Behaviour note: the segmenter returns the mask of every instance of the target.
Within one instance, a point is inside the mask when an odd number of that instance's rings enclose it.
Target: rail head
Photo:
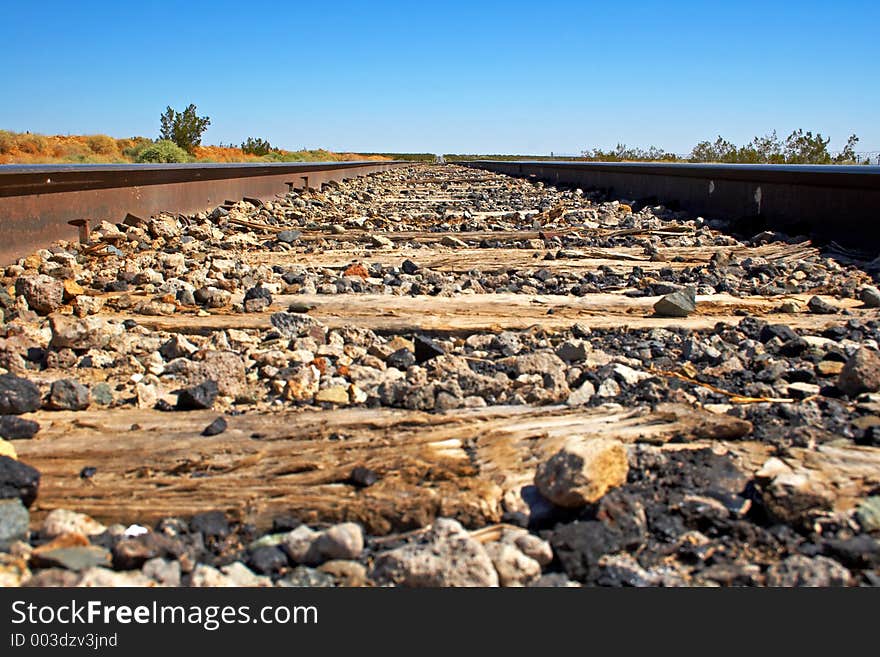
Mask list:
[[[75,164],[53,165],[0,165],[0,197],[21,196],[101,189],[259,177],[288,174],[298,176],[304,173],[370,167],[399,166],[408,162],[395,160],[374,161],[307,162],[289,163],[200,163],[178,164]]]

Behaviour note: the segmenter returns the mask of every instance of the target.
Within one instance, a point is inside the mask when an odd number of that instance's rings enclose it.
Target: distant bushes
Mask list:
[[[119,151],[116,140],[109,136],[101,134],[91,135],[86,137],[86,144],[93,153],[101,155],[119,155]]]
[[[173,142],[168,140],[160,140],[141,149],[136,157],[136,162],[143,163],[184,163],[190,160],[188,153]]]
[[[240,145],[240,149],[245,153],[260,156],[268,155],[270,153],[276,150],[272,146],[269,141],[261,138],[248,137],[247,140]]]

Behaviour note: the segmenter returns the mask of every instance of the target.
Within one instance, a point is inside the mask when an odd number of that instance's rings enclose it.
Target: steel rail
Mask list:
[[[706,217],[736,220],[744,231],[758,231],[764,228],[778,229],[793,234],[807,235],[819,243],[831,241],[867,251],[880,249],[880,166],[840,165],[756,165],[730,164],[594,162],[510,161],[470,161],[461,164],[475,168],[557,184],[601,190],[612,196],[641,202],[673,204]]]
[[[60,239],[77,240],[83,228],[105,221],[119,222],[129,213],[145,217],[164,211],[177,213],[198,212],[234,200],[250,197],[266,200],[291,189],[318,188],[326,182],[370,174],[406,164],[399,161],[353,161],[305,163],[122,165],[0,165],[0,263],[5,264]]]

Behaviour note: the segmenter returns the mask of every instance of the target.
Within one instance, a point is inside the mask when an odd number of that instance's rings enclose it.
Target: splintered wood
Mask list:
[[[201,432],[217,414],[210,412],[175,413],[171,423],[168,414],[151,410],[110,410],[89,417],[67,412],[33,414],[44,427],[38,438],[20,444],[20,457],[43,472],[43,483],[34,511],[37,517],[56,507],[74,508],[107,522],[152,521],[165,517],[222,508],[265,529],[277,515],[292,512],[307,521],[356,520],[375,534],[425,525],[438,515],[455,516],[475,525],[500,521],[502,497],[530,482],[538,462],[555,451],[570,435],[613,436],[625,441],[661,445],[673,439],[683,442],[738,438],[751,430],[747,421],[671,404],[657,409],[534,407],[498,407],[433,414],[412,411],[357,409],[250,414],[229,418],[229,430],[216,437],[202,437]],[[348,482],[353,467],[366,466],[381,475],[378,483],[361,490]],[[97,468],[94,476],[85,480],[78,475],[85,466]]]

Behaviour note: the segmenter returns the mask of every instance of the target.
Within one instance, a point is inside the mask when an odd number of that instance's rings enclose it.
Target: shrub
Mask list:
[[[160,140],[142,149],[137,156],[136,161],[140,163],[180,163],[189,161],[189,154],[176,144],[168,140]]]
[[[31,154],[42,154],[47,150],[48,142],[42,135],[30,134],[19,134],[17,138],[17,147],[21,152]]]
[[[124,156],[136,161],[143,150],[154,144],[153,140],[145,137],[134,137],[127,140],[119,140],[120,143],[125,142],[124,146],[121,145],[121,151]]]
[[[248,137],[246,141],[241,144],[240,148],[245,153],[261,156],[266,155],[275,150],[271,145],[269,141],[259,138]]]
[[[99,134],[97,135],[90,135],[86,137],[86,143],[89,149],[95,154],[108,155],[118,155],[117,143],[116,140],[109,136]]]
[[[11,152],[16,142],[14,133],[4,130],[0,130],[0,154],[6,154]]]

